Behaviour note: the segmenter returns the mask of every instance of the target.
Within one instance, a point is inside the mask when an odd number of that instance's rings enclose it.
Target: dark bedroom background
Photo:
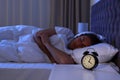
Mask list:
[[[88,23],[89,25],[90,19],[90,0],[51,0],[51,6],[50,21],[50,26],[55,26],[55,25],[68,27],[74,31],[75,34],[77,29],[78,23],[79,22]]]
[[[74,31],[75,34],[77,28],[78,22],[82,22],[89,23],[90,21],[90,0],[0,0],[0,26],[17,25],[21,24],[26,25],[31,25],[40,27],[49,28],[47,27],[61,26],[68,27]]]

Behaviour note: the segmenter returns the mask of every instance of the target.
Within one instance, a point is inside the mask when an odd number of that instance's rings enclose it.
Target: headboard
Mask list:
[[[100,0],[99,2],[92,6],[91,13],[91,31],[95,32],[102,35],[106,37],[106,41],[120,50],[120,0]],[[118,54],[114,56],[115,57],[111,60],[114,62],[115,62],[115,63],[120,69],[120,52],[118,52]]]

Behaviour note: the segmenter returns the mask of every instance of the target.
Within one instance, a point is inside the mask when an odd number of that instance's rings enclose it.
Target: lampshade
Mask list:
[[[88,31],[88,23],[83,23],[82,22],[78,23],[78,25],[77,32],[80,33],[81,32]]]

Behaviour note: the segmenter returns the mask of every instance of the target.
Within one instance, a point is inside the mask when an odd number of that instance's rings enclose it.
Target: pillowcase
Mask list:
[[[112,59],[112,58],[118,51],[118,49],[107,43],[101,43],[97,44],[87,47],[75,49],[74,48],[72,56],[73,58],[76,62],[77,63],[81,63],[81,58],[83,57],[83,53],[89,49],[90,48],[94,49],[96,53],[97,51],[98,55],[99,56],[97,56],[100,63],[103,63],[108,61]],[[89,53],[91,52],[90,50]],[[93,52],[93,51],[92,50],[92,52]]]

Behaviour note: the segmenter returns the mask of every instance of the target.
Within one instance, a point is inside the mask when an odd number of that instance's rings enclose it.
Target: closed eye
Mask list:
[[[82,37],[80,38],[81,42],[83,42],[87,39],[84,37]]]
[[[82,37],[81,40],[82,41],[86,40]]]
[[[80,39],[82,44],[82,47],[87,47],[87,45],[85,44],[87,40],[85,37],[81,37]]]

